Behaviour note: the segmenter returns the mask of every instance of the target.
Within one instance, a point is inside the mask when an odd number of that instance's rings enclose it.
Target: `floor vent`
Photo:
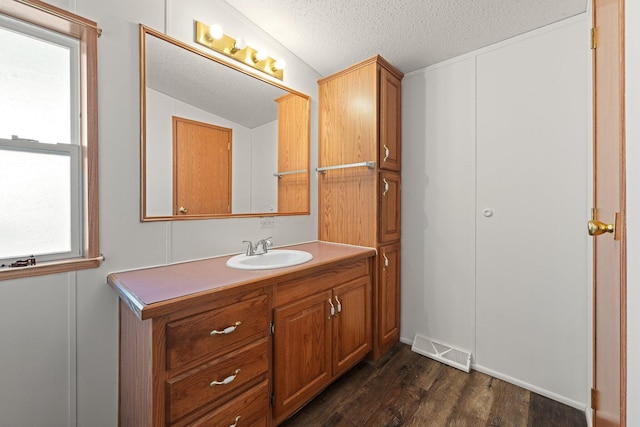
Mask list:
[[[412,346],[412,351],[440,362],[461,370],[468,373],[470,369],[471,357],[471,353],[458,349],[449,346],[430,339],[426,337],[416,334]]]

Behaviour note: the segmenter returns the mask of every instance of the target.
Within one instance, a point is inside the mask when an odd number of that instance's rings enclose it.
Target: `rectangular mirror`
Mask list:
[[[237,66],[140,24],[141,157],[141,216],[143,221],[185,219],[220,218],[241,216],[302,215],[309,214],[310,97]]]

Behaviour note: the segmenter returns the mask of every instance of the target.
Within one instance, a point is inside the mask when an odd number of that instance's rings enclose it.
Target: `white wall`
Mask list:
[[[403,157],[403,195],[402,338],[409,343],[416,333],[473,352],[473,367],[584,410],[588,395],[589,323],[588,237],[584,229],[589,203],[589,51],[584,34],[588,34],[589,18],[585,14],[406,76],[403,85],[403,151],[412,155]],[[483,208],[492,208],[493,217],[482,216]]]
[[[640,20],[640,3],[636,1],[626,1],[625,5],[626,11],[625,42],[626,56],[626,121],[627,199],[627,317],[627,426],[640,426],[640,406],[636,403],[640,402],[640,351],[640,265],[638,261],[640,257],[640,169],[638,165],[640,160],[640,95],[640,28],[637,24]]]
[[[470,352],[474,348],[475,276],[475,91],[475,57],[467,57],[406,76],[403,82],[403,158],[402,187],[403,195],[402,218],[402,336],[410,340],[418,333]]]
[[[51,3],[96,21],[104,31],[98,42],[99,62],[100,249],[107,259],[100,268],[56,275],[0,282],[0,384],[0,426],[117,426],[118,350],[118,298],[106,283],[106,276],[112,272],[242,251],[241,240],[273,236],[276,246],[317,239],[317,195],[315,174],[311,176],[311,216],[276,218],[275,228],[261,230],[259,218],[141,223],[139,219],[139,111],[138,22],[163,32],[166,22],[185,42],[192,42],[192,19],[213,20],[246,36],[251,45],[263,45],[286,59],[285,84],[312,97],[311,161],[314,168],[317,163],[317,73],[254,27],[216,1],[142,0],[58,0]]]

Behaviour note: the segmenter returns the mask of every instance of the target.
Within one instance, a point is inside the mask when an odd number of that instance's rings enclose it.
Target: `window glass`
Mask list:
[[[4,16],[0,20],[0,59],[0,93],[4,94],[0,107],[0,138],[10,139],[12,135],[50,143],[78,143],[72,140],[72,127],[77,127],[77,123],[72,123],[71,117],[72,101],[77,92],[77,59],[71,57],[78,53],[78,40],[22,23]]]

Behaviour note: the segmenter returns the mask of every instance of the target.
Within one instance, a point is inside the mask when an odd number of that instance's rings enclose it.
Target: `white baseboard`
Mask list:
[[[474,363],[471,364],[471,369],[475,370],[523,388],[530,391],[577,409],[585,413],[588,423],[590,420],[590,411],[585,404],[536,386],[509,376]],[[401,336],[400,341],[411,346],[413,340]]]
[[[531,384],[479,365],[472,363],[471,368],[478,371],[528,390],[551,399],[585,412],[587,408],[585,404],[547,390]]]

